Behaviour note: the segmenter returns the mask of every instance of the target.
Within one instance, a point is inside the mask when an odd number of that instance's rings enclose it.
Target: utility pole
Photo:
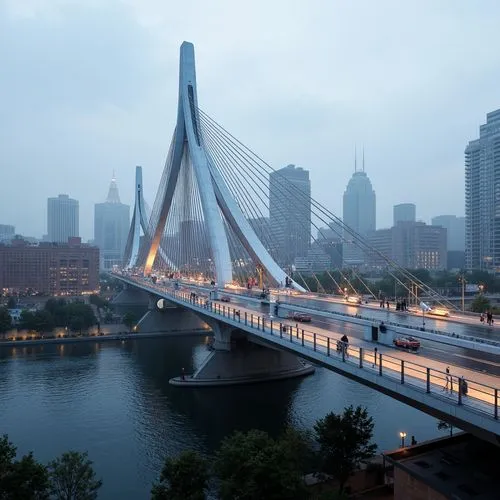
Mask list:
[[[459,280],[460,280],[462,286],[461,291],[461,307],[463,313],[465,310],[465,286],[466,284],[465,275],[463,274],[459,276]]]

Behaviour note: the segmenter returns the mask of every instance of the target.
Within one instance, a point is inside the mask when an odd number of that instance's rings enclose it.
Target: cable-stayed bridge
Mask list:
[[[415,325],[381,325],[360,316],[344,316],[343,320],[361,326],[364,332],[356,345],[339,344],[341,355],[336,355],[338,335],[329,328],[313,326],[302,329],[287,317],[300,318],[293,309],[309,314],[317,314],[317,304],[308,292],[306,282],[294,270],[288,255],[311,249],[322,250],[320,228],[328,227],[343,241],[356,246],[368,258],[373,257],[416,302],[424,294],[442,306],[449,306],[444,299],[413,275],[370,246],[365,239],[347,226],[329,210],[311,197],[309,192],[280,174],[199,108],[198,104],[193,44],[184,42],[181,47],[177,122],[151,214],[145,212],[141,170],[136,174],[136,202],[122,270],[114,274],[129,286],[144,290],[153,297],[166,299],[170,304],[192,310],[214,330],[214,353],[193,378],[177,380],[179,384],[212,384],[221,379],[220,373],[241,368],[224,355],[231,352],[234,333],[239,332],[253,342],[297,355],[332,369],[434,415],[496,442],[499,434],[498,411],[499,404],[497,375],[476,373],[457,361],[448,379],[443,364],[422,355],[418,360],[370,341],[399,334],[417,332]],[[353,268],[328,274],[339,296],[379,300],[371,285]],[[279,363],[280,373],[301,374],[306,372],[290,361],[269,357],[269,364]],[[254,301],[240,291],[256,285],[263,296]],[[457,390],[465,373],[469,388],[467,395]],[[261,350],[250,364],[249,372],[264,356]],[[221,304],[221,300],[232,300],[232,305]],[[483,343],[482,349],[488,351],[490,344]],[[454,383],[454,391],[444,387]]]

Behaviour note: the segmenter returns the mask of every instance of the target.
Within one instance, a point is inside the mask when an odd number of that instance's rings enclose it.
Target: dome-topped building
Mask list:
[[[355,155],[355,170],[348,184],[343,197],[343,222],[361,236],[365,237],[371,232],[376,230],[376,195],[370,180],[365,172],[364,151],[363,156],[362,170],[357,170],[357,163]],[[343,250],[344,264],[349,265],[362,264],[365,260],[363,251],[356,244],[352,242],[352,236],[348,234],[344,234],[345,240]]]

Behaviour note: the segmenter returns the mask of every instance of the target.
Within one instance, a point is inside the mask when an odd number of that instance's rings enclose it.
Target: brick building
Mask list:
[[[81,243],[81,238],[69,238],[68,243],[54,243],[42,242],[36,245],[30,244],[22,239],[14,239],[10,245],[0,244],[0,288],[22,293],[28,291],[52,295],[75,295],[95,292],[99,287],[99,248]]]

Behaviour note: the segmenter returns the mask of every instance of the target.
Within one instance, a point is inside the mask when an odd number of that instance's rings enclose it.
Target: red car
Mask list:
[[[413,351],[418,351],[420,347],[420,342],[416,339],[412,337],[399,337],[395,339],[393,341],[395,347]]]
[[[297,312],[292,314],[291,319],[295,320],[293,321],[304,322],[311,322],[312,317],[304,313]]]
[[[224,296],[221,296],[220,301],[223,302],[230,302],[230,296],[226,295],[222,295]]]

